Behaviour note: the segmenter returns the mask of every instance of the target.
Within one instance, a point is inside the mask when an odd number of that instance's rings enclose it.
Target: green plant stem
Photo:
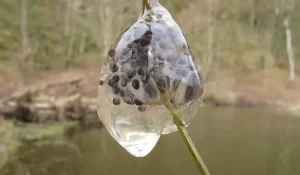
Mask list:
[[[149,3],[149,0],[143,0],[142,9],[143,7],[142,12],[142,16],[147,8],[148,11],[149,9],[150,11],[151,7]]]
[[[173,120],[177,127],[184,141],[193,157],[195,162],[197,165],[202,175],[210,175],[210,174],[205,164],[197,150],[183,123],[180,117],[180,115],[173,106],[170,102],[170,97],[168,93],[164,93],[166,94],[163,94],[161,100],[167,109],[169,110],[173,117]],[[143,15],[146,9],[150,11],[151,7],[149,3],[149,0],[143,0],[143,5],[142,3],[143,8],[142,15]]]
[[[182,137],[190,152],[202,175],[210,175],[210,174],[205,164],[195,146],[185,127],[185,126],[180,117],[180,115],[170,102],[169,93],[168,95],[167,93],[163,95],[161,100],[165,106],[169,111],[173,117],[173,120],[177,127]]]

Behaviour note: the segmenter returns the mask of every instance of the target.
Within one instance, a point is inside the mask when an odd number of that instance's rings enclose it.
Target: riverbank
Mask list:
[[[99,120],[96,113],[97,93],[100,66],[93,66],[89,65],[67,71],[56,71],[35,75],[28,79],[23,79],[21,75],[11,69],[1,68],[0,83],[0,99],[4,99],[8,100],[6,108],[0,105],[0,116],[9,119],[15,119],[29,122],[41,123],[57,121],[95,121]],[[288,80],[288,72],[277,69],[269,69],[261,71],[228,71],[230,70],[216,72],[213,77],[205,81],[205,92],[203,101],[205,105],[218,106],[250,107],[261,108],[274,108],[289,111],[299,115],[300,93],[299,94],[300,85],[300,79],[297,77],[293,83]],[[19,104],[24,103],[24,99],[29,110],[25,113],[22,108],[18,108]]]
[[[101,123],[96,112],[96,100],[100,66],[88,66],[61,72],[58,71],[38,74],[26,80],[22,78],[21,74],[11,69],[1,68],[0,81],[0,99],[7,102],[0,107],[0,167],[24,142],[33,141],[41,142],[51,140],[53,138],[64,138],[64,134],[70,134],[75,129],[79,127],[90,128],[96,126],[101,128]],[[216,73],[211,79],[206,80],[205,85],[204,106],[230,107],[247,108],[270,108],[283,111],[294,114],[296,116],[300,116],[300,94],[298,91],[300,88],[300,81],[298,76],[294,83],[289,82],[287,72],[276,69],[271,69],[267,70],[252,72],[224,71]],[[19,106],[28,107],[27,111]]]

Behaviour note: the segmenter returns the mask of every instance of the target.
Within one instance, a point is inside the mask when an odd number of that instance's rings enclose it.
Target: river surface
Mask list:
[[[272,110],[248,109],[220,108],[201,108],[198,117],[194,119],[188,130],[200,153],[212,175],[300,175],[300,119]],[[59,139],[54,141],[36,144],[27,144],[20,149],[17,158],[4,166],[0,172],[1,175],[95,175],[196,175],[200,174],[190,154],[178,132],[168,135],[162,137],[152,152],[147,156],[143,158],[135,158],[128,153],[111,138],[105,128],[93,129],[76,132],[68,141]]]

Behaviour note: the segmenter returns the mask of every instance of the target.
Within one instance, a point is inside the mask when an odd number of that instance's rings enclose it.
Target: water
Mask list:
[[[300,119],[288,116],[271,110],[245,109],[215,108],[204,108],[199,111],[198,116],[193,121],[188,130],[196,145],[202,157],[206,163],[212,175],[300,175]],[[28,144],[21,149],[16,160],[5,165],[0,171],[0,175],[94,175],[104,174],[111,175],[116,175],[120,174],[125,175],[164,175],[168,174],[177,175],[199,175],[198,170],[192,159],[178,132],[161,137],[158,143],[151,153],[145,157],[141,158],[136,158],[131,155],[124,149],[108,134],[107,130],[103,128],[79,132],[74,135],[71,141],[65,142],[59,140],[55,142],[33,145]]]

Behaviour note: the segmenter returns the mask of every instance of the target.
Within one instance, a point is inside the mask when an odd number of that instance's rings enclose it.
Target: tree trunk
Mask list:
[[[21,9],[21,27],[22,45],[21,69],[27,71],[28,67],[28,57],[30,53],[30,46],[28,36],[28,21],[27,16],[28,18],[27,9],[27,0],[22,0]]]
[[[286,18],[285,16],[284,23],[286,35],[286,45],[287,53],[289,61],[290,75],[290,81],[294,81],[295,77],[295,65],[293,49],[292,40],[292,36],[289,24],[289,20],[288,15]]]
[[[251,27],[253,30],[255,26],[256,16],[256,0],[252,0],[252,6],[250,20]]]
[[[208,51],[207,53],[207,57],[206,68],[207,66],[206,73],[206,77],[208,77],[212,68],[214,56],[214,39],[215,27],[214,6],[214,1],[209,0],[208,3],[208,30],[207,43],[207,47]]]
[[[71,8],[72,2],[72,0],[68,0],[67,2],[65,21],[65,30],[64,32],[65,36],[70,36],[71,21],[70,16],[71,16],[70,12],[71,14],[71,10],[72,6]]]

